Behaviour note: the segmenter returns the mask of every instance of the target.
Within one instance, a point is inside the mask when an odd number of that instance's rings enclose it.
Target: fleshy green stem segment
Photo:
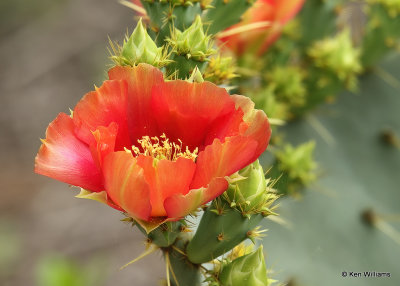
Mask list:
[[[251,230],[255,229],[262,219],[264,215],[260,214],[251,215],[250,218],[244,216],[237,210],[230,207],[227,202],[220,200],[215,200],[205,211],[195,235],[188,245],[187,250],[188,259],[195,264],[199,264],[208,262],[218,257],[228,251],[232,249],[247,238]]]
[[[200,286],[201,284],[202,278],[200,270],[200,266],[192,263],[188,260],[184,250],[187,244],[187,238],[181,237],[176,240],[174,244],[168,248],[163,250],[164,252],[164,257],[168,266],[170,273],[170,280],[171,286]]]

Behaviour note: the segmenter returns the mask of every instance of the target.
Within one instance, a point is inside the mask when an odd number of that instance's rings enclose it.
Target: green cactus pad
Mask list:
[[[210,205],[204,213],[197,230],[194,236],[188,245],[187,250],[188,259],[195,264],[199,264],[211,261],[233,248],[247,238],[247,233],[257,227],[260,222],[264,217],[260,214],[253,215],[249,218],[245,217],[238,211],[229,207],[228,203],[221,200],[217,200]]]
[[[399,267],[400,247],[397,241],[400,228],[398,221],[384,218],[398,217],[400,196],[399,188],[400,150],[382,139],[382,131],[389,129],[399,137],[400,131],[400,123],[399,110],[400,106],[399,87],[392,83],[398,82],[400,73],[400,56],[390,56],[379,69],[397,78],[394,82],[379,73],[366,74],[360,81],[360,95],[356,96],[348,93],[341,94],[334,105],[321,107],[320,112],[315,116],[334,139],[334,142],[327,140],[306,121],[289,124],[285,130],[289,140],[295,145],[310,139],[316,139],[316,158],[323,174],[312,188],[306,191],[300,201],[290,198],[280,200],[279,214],[287,223],[286,225],[268,224],[268,237],[264,239],[264,248],[273,262],[277,280],[282,282],[297,281],[296,285],[353,286],[385,286],[400,285]],[[381,230],[364,223],[361,216],[367,208],[372,208],[393,232],[388,234]],[[391,277],[342,277],[342,271],[353,272],[376,271],[391,273]],[[390,238],[391,233],[396,234]]]
[[[208,10],[204,17],[204,22],[210,24],[208,31],[210,34],[214,34],[227,28],[239,22],[241,17],[252,4],[255,1],[243,0],[214,0],[211,4],[212,8]]]

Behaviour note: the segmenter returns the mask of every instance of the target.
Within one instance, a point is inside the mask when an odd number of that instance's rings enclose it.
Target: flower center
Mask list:
[[[132,153],[136,156],[141,155],[150,156],[155,158],[159,160],[166,159],[172,161],[176,161],[179,157],[183,157],[195,161],[198,155],[198,147],[192,153],[187,146],[183,151],[182,141],[178,138],[179,144],[170,141],[164,133],[159,137],[155,136],[154,137],[144,136],[138,140],[141,148],[132,145],[132,151],[126,148],[125,147],[125,151]]]

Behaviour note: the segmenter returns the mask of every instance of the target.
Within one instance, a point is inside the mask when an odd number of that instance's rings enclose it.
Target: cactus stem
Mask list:
[[[172,286],[170,284],[170,280],[169,273],[171,270],[171,273],[175,282],[177,286],[180,286],[175,274],[172,267],[169,257],[169,254],[166,250],[165,254],[166,270],[167,278],[167,282],[168,286]]]
[[[151,254],[159,249],[159,247],[152,245],[153,246],[149,248],[144,252],[136,258],[126,264],[119,269],[121,270],[134,263],[138,261]]]
[[[210,211],[216,214],[221,216],[222,215],[225,213],[226,213],[225,207],[219,199],[216,199],[215,202],[215,208]]]
[[[260,225],[252,230],[248,231],[246,235],[247,235],[248,239],[250,239],[255,245],[255,241],[261,239],[261,238],[266,236],[265,232],[267,232],[267,229],[264,229],[260,230]]]
[[[225,240],[225,236],[223,232],[221,232],[217,237],[218,240],[220,241],[224,241]]]
[[[172,248],[179,253],[184,256],[187,256],[186,253],[185,253],[177,247],[173,245],[172,244]]]

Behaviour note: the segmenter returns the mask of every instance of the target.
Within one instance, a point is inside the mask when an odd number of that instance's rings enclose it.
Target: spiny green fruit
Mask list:
[[[247,238],[251,238],[253,232],[263,218],[263,214],[256,214],[245,217],[236,209],[231,208],[227,202],[217,198],[205,211],[203,215],[198,228],[194,236],[190,241],[187,247],[187,252],[188,258],[192,263],[199,264],[211,261],[230,250]]]
[[[263,249],[262,244],[257,250],[252,253],[242,256],[223,266],[222,270],[219,276],[219,280],[222,286],[265,286],[269,285],[269,281],[267,275],[267,271],[263,253]]]
[[[188,59],[193,59],[197,61],[203,62],[208,60],[208,57],[216,52],[212,47],[211,36],[204,33],[203,24],[200,16],[197,16],[195,20],[191,26],[182,32],[178,29],[175,29],[172,34],[170,39],[168,40],[175,54],[184,56]]]
[[[277,196],[269,191],[268,183],[271,181],[265,179],[264,170],[257,159],[254,163],[244,168],[230,177],[231,182],[226,192],[224,193],[223,198],[229,203],[232,208],[236,208],[240,211],[242,215],[250,217],[250,215],[260,213],[266,216],[273,213],[269,208],[274,201],[276,200]]]
[[[273,169],[274,175],[282,175],[274,187],[283,193],[296,193],[301,188],[308,185],[316,180],[315,170],[317,165],[313,158],[313,153],[315,146],[314,140],[295,147],[289,144],[286,145],[274,152],[276,157],[276,162]]]
[[[131,36],[126,38],[122,47],[111,45],[114,52],[114,55],[110,58],[118,65],[128,65],[133,66],[140,63],[145,63],[150,64],[159,68],[164,66],[170,62],[167,57],[162,47],[159,48],[151,38],[147,32],[142,22],[142,18],[138,22],[136,27]]]
[[[337,77],[340,81],[344,83],[348,89],[353,90],[357,89],[357,77],[362,71],[362,67],[360,63],[360,49],[353,47],[349,29],[345,29],[333,38],[328,38],[316,42],[308,49],[308,54],[312,59],[316,67],[329,72]]]
[[[304,105],[305,101],[306,90],[303,82],[304,76],[304,72],[299,67],[291,66],[276,66],[265,75],[269,86],[272,87],[278,99],[279,100],[288,104],[294,107],[298,107]]]

